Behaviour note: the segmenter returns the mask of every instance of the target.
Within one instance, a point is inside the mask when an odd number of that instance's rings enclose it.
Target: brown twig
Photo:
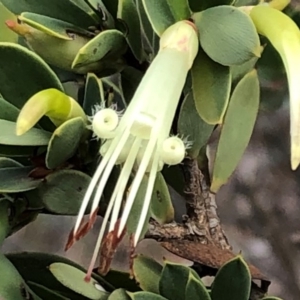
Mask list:
[[[185,194],[187,214],[183,216],[182,224],[174,222],[169,224],[161,225],[151,220],[149,230],[145,237],[160,241],[162,246],[175,254],[194,261],[195,265],[201,265],[200,269],[205,269],[208,275],[215,274],[217,270],[227,261],[233,257],[232,248],[229,243],[223,230],[217,212],[217,207],[214,194],[209,191],[209,178],[202,173],[198,166],[197,160],[190,159],[186,159],[183,164],[183,168],[185,179]],[[250,268],[253,279],[260,279],[262,282],[262,287],[260,288],[254,284],[252,286],[252,292],[250,300],[260,299],[267,290],[270,283],[255,267],[250,266]]]

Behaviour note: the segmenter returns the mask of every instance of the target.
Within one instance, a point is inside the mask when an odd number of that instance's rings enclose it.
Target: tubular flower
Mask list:
[[[271,7],[261,5],[251,8],[250,15],[259,33],[266,36],[280,55],[284,64],[286,71],[288,80],[290,99],[290,124],[291,146],[291,166],[293,170],[297,169],[300,162],[300,90],[299,86],[300,76],[300,32],[298,27],[292,19],[291,19],[283,13]]]
[[[172,123],[188,72],[198,51],[198,40],[195,26],[190,21],[180,21],[167,29],[163,34],[160,41],[160,50],[148,69],[121,119],[115,110],[108,108],[100,110],[93,119],[93,129],[97,136],[106,140],[100,150],[102,159],[93,177],[83,200],[74,229],[71,233],[66,249],[90,229],[93,224],[104,188],[115,164],[122,164],[122,169],[108,206],[99,235],[87,277],[88,279],[96,260],[107,224],[110,218],[109,233],[114,233],[117,239],[121,238],[139,187],[145,174],[147,174],[148,182],[141,213],[136,231],[133,237],[133,246],[135,247],[140,238],[144,223],[145,223],[157,172],[161,170],[164,164],[174,165],[180,163],[185,155],[185,148],[184,141],[177,136],[169,137]],[[89,220],[83,225],[83,217],[88,204],[92,199],[92,205]],[[135,175],[129,191],[125,193],[126,187],[133,170],[135,168]],[[123,199],[126,193],[126,201],[120,219],[118,219]]]

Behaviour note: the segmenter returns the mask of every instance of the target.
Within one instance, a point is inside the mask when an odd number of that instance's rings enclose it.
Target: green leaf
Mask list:
[[[78,293],[90,299],[99,300],[104,300],[108,298],[108,293],[104,291],[103,287],[93,278],[88,282],[84,279],[86,274],[80,270],[70,265],[62,263],[54,263],[50,265],[49,269],[55,278],[65,286]]]
[[[259,83],[256,71],[253,70],[246,75],[244,77],[238,84],[233,92],[225,117],[217,150],[216,157],[214,165],[211,189],[214,193],[226,182],[237,166],[250,140],[257,116],[259,104]]]
[[[142,0],[137,0],[136,3],[136,5],[140,20],[141,24],[141,29],[143,34],[143,38],[145,39],[144,47],[147,52],[148,47],[150,47],[150,51],[148,52],[153,52],[152,47],[152,41],[154,32],[152,28],[152,26],[147,16]]]
[[[4,99],[20,109],[31,96],[42,90],[50,88],[55,88],[63,92],[63,87],[58,78],[48,65],[37,55],[24,47],[15,44],[7,43],[0,43],[0,93]],[[49,120],[45,120],[40,123],[44,129],[51,130],[54,126]],[[22,60],[22,64],[18,63]]]
[[[173,15],[176,21],[178,21],[185,20],[190,18],[191,14],[188,2],[188,0],[175,0],[177,1],[171,0],[166,0]]]
[[[236,1],[234,0],[207,0],[203,1],[195,0],[189,0],[189,5],[192,11],[194,12],[198,12],[206,9],[210,7],[225,5],[231,5]]]
[[[9,232],[10,228],[9,212],[10,210],[10,201],[6,200],[1,200],[0,203],[0,245],[2,245],[2,244]]]
[[[75,154],[80,142],[82,136],[85,130],[85,124],[80,116],[69,120],[64,123],[55,130],[49,142],[46,158],[46,164],[47,168],[52,169],[56,168],[69,159]]]
[[[45,30],[42,31],[25,24],[18,25],[12,24],[12,29],[18,30],[18,27],[24,27],[23,31],[25,31],[24,35],[20,29],[20,35],[24,37],[29,47],[36,53],[45,61],[49,64],[69,72],[74,72],[78,74],[85,74],[90,71],[99,69],[99,63],[90,64],[80,67],[72,68],[73,61],[80,50],[83,47],[90,41],[91,37],[73,32],[71,34],[72,40],[68,40],[59,38],[51,34],[45,33]]]
[[[173,299],[176,294],[176,300],[185,300],[185,292],[190,272],[188,267],[182,266],[184,265],[175,264],[167,262],[164,267],[162,271],[160,280],[159,284],[159,288],[160,294],[168,299]]]
[[[33,282],[40,285],[44,286],[51,290],[58,292],[63,295],[67,295],[68,299],[76,300],[80,300],[87,299],[82,296],[74,292],[57,281],[53,275],[49,271],[49,267],[52,263],[59,262],[73,266],[84,272],[86,270],[74,262],[66,258],[52,254],[32,252],[23,252],[21,253],[14,253],[5,255],[10,260],[26,282]],[[104,286],[111,289],[112,287],[107,285],[107,284],[102,278],[95,274],[93,274],[93,277]],[[38,292],[35,287],[31,286],[34,291]]]
[[[107,100],[107,105],[111,105],[112,103],[116,103],[117,105],[118,110],[121,110],[127,107],[127,106],[120,83],[120,74],[116,74],[116,76],[103,78],[101,79],[103,83],[105,90],[109,90],[110,94]]]
[[[39,30],[49,35],[62,39],[71,41],[73,39],[70,33],[78,33],[84,35],[90,35],[89,32],[81,28],[70,23],[46,16],[33,13],[24,12],[19,17],[18,15],[18,19],[34,28]]]
[[[0,157],[0,168],[4,168],[17,167],[22,167],[22,164],[17,161],[13,160],[14,159],[4,157]]]
[[[34,189],[38,186],[41,181],[42,180],[36,180],[28,176],[29,174],[33,169],[33,167],[29,166],[31,167],[11,167],[1,168],[0,171],[0,193],[14,193],[28,191]]]
[[[128,293],[128,294],[132,300],[167,300],[167,298],[165,298],[159,295],[153,294],[155,293],[145,292],[137,292],[135,293]],[[174,298],[169,298],[172,299]],[[175,299],[177,300],[177,298]]]
[[[160,171],[159,173],[158,171],[156,178],[152,194],[151,204],[150,209],[151,213],[151,217],[161,224],[171,223],[174,219],[174,209],[169,191],[168,187],[163,176]]]
[[[211,296],[212,300],[220,300],[218,299],[227,300],[248,300],[250,295],[251,285],[251,275],[249,269],[247,265],[240,255],[236,257],[222,266],[217,273],[212,286]]]
[[[23,193],[24,199],[26,199],[27,207],[30,210],[40,210],[44,209],[43,199],[42,198],[39,193],[38,188],[33,190],[27,191]]]
[[[128,67],[125,67],[121,74],[121,78],[122,90],[127,104],[128,103],[129,103],[133,97],[135,92],[136,91],[138,86],[141,81],[144,74],[140,71],[130,66],[126,66]]]
[[[36,149],[36,147],[28,146],[21,146],[23,147],[17,146],[13,146],[1,145],[0,143],[0,156],[9,157],[25,157],[32,156],[34,153]]]
[[[231,82],[230,67],[220,65],[209,58],[202,49],[199,49],[198,53],[191,70],[193,93],[196,109],[200,116],[206,123],[214,125],[222,123],[223,119],[228,103],[230,94]]]
[[[283,299],[276,297],[272,296],[268,296],[266,297],[265,297],[261,300],[283,300]]]
[[[106,29],[111,28],[115,28],[115,22],[114,18],[112,14],[107,8],[107,6],[103,3],[106,1],[100,0],[85,0],[94,10],[97,14],[98,15],[100,20],[97,22],[102,25],[101,26],[101,27]],[[114,2],[114,0],[110,0],[110,2]],[[82,0],[76,0],[77,2]]]
[[[43,300],[53,300],[51,299],[60,300],[69,300],[70,298],[63,297],[63,296],[39,284],[32,282],[27,282],[28,286],[35,291],[35,293],[41,297],[42,297]]]
[[[0,254],[0,268],[1,272],[0,289],[0,298],[7,300],[24,300],[24,291],[27,295],[28,291],[22,278],[11,262],[2,254]],[[30,299],[39,300],[43,300],[36,296],[31,293],[29,295]]]
[[[19,1],[11,0],[0,0],[9,10],[18,15],[24,12],[29,12],[47,16],[57,19],[65,21],[73,24],[87,29],[89,27],[97,24],[97,23],[87,10],[82,10],[82,8],[74,3],[74,1],[66,0],[50,0],[52,1],[44,0],[17,0]]]
[[[20,111],[19,109],[4,99],[0,97],[0,119],[15,122],[17,119],[18,115]]]
[[[143,0],[143,4],[147,15],[150,22],[154,31],[160,36],[167,28],[176,22],[176,20],[172,13],[167,1],[147,0]]]
[[[201,148],[207,143],[210,136],[214,128],[214,126],[206,123],[199,115],[197,112],[192,91],[191,93],[187,94],[182,104],[179,115],[178,124],[178,132],[183,136],[188,138],[188,140],[192,142],[191,148],[187,149],[188,155],[192,158],[197,158]]]
[[[41,129],[36,128],[32,128],[24,134],[20,136],[16,136],[16,124],[17,123],[5,120],[0,120],[0,129],[1,127],[0,136],[0,144],[4,145],[17,146],[46,146],[49,142],[51,135],[51,133]]]
[[[203,283],[192,275],[190,272],[186,288],[185,295],[185,299],[202,300],[211,300],[210,296],[206,288]]]
[[[104,101],[104,91],[102,81],[95,74],[91,73],[90,72],[87,76],[85,89],[83,105],[82,106],[87,116],[92,116],[95,114],[95,110],[97,106],[101,105]]]
[[[141,26],[139,17],[135,3],[133,0],[119,0],[118,11],[117,17],[125,22],[127,26],[128,30],[127,41],[133,53],[137,60],[141,63],[144,59],[144,54],[143,50],[142,41]]]
[[[109,12],[115,17],[117,16],[118,4],[119,1],[117,0],[102,0],[102,1]]]
[[[16,43],[18,38],[17,34],[8,29],[4,22],[7,20],[12,20],[16,21],[16,16],[15,16],[3,6],[3,5],[0,1],[0,42],[9,42]]]
[[[157,262],[151,258],[142,255],[138,255],[134,258],[133,263],[133,274],[135,279],[138,283],[140,286],[142,290],[155,293],[158,294],[159,292],[159,283],[160,277],[163,267]]]
[[[232,66],[231,65],[230,69],[232,80],[233,85],[235,85],[249,72],[254,68],[258,60],[258,57],[255,57],[240,65]],[[274,73],[278,70],[272,72],[274,72]],[[261,80],[262,80],[261,76],[260,79]],[[261,59],[260,57],[259,62]],[[258,72],[259,74],[259,71]]]
[[[116,289],[124,289],[127,291],[133,292],[140,291],[140,289],[136,281],[132,278],[131,274],[124,272],[118,270],[110,269],[108,273],[103,277],[106,281],[113,285]]]
[[[74,215],[78,214],[79,209],[81,205],[82,201],[91,179],[89,176],[79,171],[73,170],[61,170],[47,176],[41,184],[39,188],[39,194],[47,210],[54,213],[66,215]]]
[[[258,34],[251,19],[248,15],[237,8],[227,5],[210,8],[199,13],[194,14],[193,18],[199,31],[199,35],[200,43],[203,49],[210,58],[219,63],[226,66],[239,65],[249,60],[254,57],[260,57],[260,43]]]
[[[77,69],[90,64],[97,63],[101,60],[107,60],[108,58],[112,58],[119,57],[126,52],[126,44],[127,46],[126,40],[124,36],[120,31],[113,29],[103,31],[83,46],[79,51],[73,61],[72,66],[73,69]]]
[[[126,290],[122,289],[118,289],[114,291],[113,291],[108,298],[108,300],[128,300],[130,299],[126,292]]]

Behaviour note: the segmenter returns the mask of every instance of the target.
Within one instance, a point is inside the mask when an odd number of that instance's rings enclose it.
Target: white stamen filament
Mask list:
[[[155,136],[156,132],[152,132],[152,136],[151,136],[145,151],[145,154],[143,159],[139,167],[131,187],[122,215],[120,222],[120,224],[117,235],[120,236],[125,226],[132,207],[134,201],[140,185],[149,163],[153,152],[157,142]]]
[[[147,215],[149,209],[152,196],[152,193],[155,182],[158,166],[159,154],[158,150],[155,155],[154,160],[152,164],[150,173],[148,181],[148,184],[143,204],[142,212],[141,213],[134,237],[133,246],[135,247],[139,241],[146,219]]]
[[[105,109],[97,113],[93,121],[93,129],[100,138],[109,139],[101,147],[100,151],[103,157],[91,181],[83,201],[73,233],[75,238],[87,206],[95,188],[97,189],[92,201],[91,216],[97,211],[103,191],[115,164],[124,163],[107,208],[88,272],[92,272],[104,235],[106,226],[110,218],[109,232],[117,230],[116,234],[119,238],[123,233],[134,202],[145,173],[149,173],[149,178],[142,209],[134,236],[134,247],[138,243],[147,217],[157,172],[161,170],[164,163],[173,164],[180,163],[184,157],[185,153],[184,143],[177,137],[169,137],[171,127],[186,78],[188,72],[198,51],[199,42],[194,25],[187,21],[182,21],[173,25],[165,31],[161,40],[160,50],[148,69],[123,116],[121,117],[111,109]],[[131,173],[135,165],[137,170],[130,188],[120,220],[119,226],[116,226],[120,213],[122,204]]]
[[[123,167],[122,171],[118,180],[117,186],[114,191],[112,198],[116,195],[116,197],[115,206],[112,214],[110,226],[109,231],[113,230],[118,218],[122,202],[124,193],[135,161],[141,144],[141,139],[137,137],[133,144],[127,160],[126,161]]]

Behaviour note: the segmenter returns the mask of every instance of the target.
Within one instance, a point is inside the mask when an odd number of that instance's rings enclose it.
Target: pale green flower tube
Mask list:
[[[73,231],[70,236],[67,248],[76,240],[86,233],[93,224],[103,191],[114,165],[118,163],[123,163],[122,169],[108,206],[96,245],[94,253],[88,273],[89,277],[96,260],[104,234],[106,225],[110,219],[109,232],[114,232],[117,239],[124,231],[135,198],[145,173],[149,178],[141,214],[138,218],[138,225],[133,238],[133,246],[138,243],[147,216],[154,184],[157,172],[161,170],[164,164],[179,164],[185,156],[185,144],[179,137],[169,137],[171,127],[178,103],[190,68],[198,51],[199,43],[195,25],[188,21],[180,21],[167,29],[163,34],[160,41],[160,50],[148,69],[123,116],[119,119],[112,113],[118,114],[110,110],[103,110],[96,114],[93,123],[94,132],[101,138],[107,140],[100,150],[103,157],[93,177],[85,196]],[[121,205],[126,193],[126,187],[134,167],[136,171],[134,179],[129,190],[120,220],[118,220],[120,213]],[[92,206],[88,223],[82,225],[83,216],[95,190],[95,195],[92,201]]]
[[[290,99],[290,124],[291,146],[291,166],[293,170],[297,169],[300,162],[300,84],[300,32],[298,27],[290,18],[280,11],[270,7],[261,5],[251,8],[250,15],[257,29],[258,33],[267,37],[275,48],[279,53],[283,61],[286,71],[288,80]]]

